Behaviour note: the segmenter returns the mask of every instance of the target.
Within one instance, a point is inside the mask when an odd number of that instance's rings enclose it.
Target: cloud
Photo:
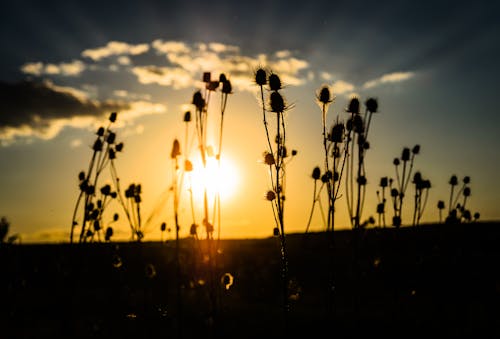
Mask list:
[[[386,74],[376,79],[371,80],[364,83],[363,87],[366,89],[388,83],[392,83],[404,81],[414,77],[415,73],[413,72],[394,72],[392,73]]]
[[[355,90],[355,86],[352,84],[348,82],[341,80],[340,80],[333,83],[332,88],[334,94],[342,94],[351,93]]]
[[[42,75],[54,75],[73,76],[77,76],[81,74],[86,68],[85,64],[79,60],[74,60],[68,63],[53,64],[51,63],[45,64],[41,62],[37,62],[27,63],[21,66],[21,71],[26,74],[39,76]]]
[[[271,57],[264,55],[250,56],[242,55],[238,46],[222,44],[218,42],[190,44],[184,42],[156,40],[151,44],[159,55],[164,55],[168,65],[164,66],[150,65],[133,67],[132,73],[136,75],[141,84],[156,84],[164,86],[171,86],[175,89],[189,88],[198,84],[202,73],[209,71],[218,77],[218,73],[225,73],[231,81],[234,88],[241,90],[251,90],[253,73],[258,67],[265,67],[279,74],[285,84],[300,85],[307,81],[308,77],[301,72],[310,67],[307,61],[295,57],[291,51],[285,50],[277,52]]]
[[[114,100],[99,101],[86,99],[85,95],[75,95],[79,90],[66,87],[58,87],[49,82],[40,82],[25,81],[17,83],[10,83],[0,82],[0,141],[4,146],[13,142],[18,138],[37,138],[46,140],[51,139],[58,135],[63,128],[67,127],[84,128],[93,126],[99,121],[108,116],[110,112],[118,111],[121,123],[127,123],[143,115],[163,113],[166,109],[163,105],[142,101],[129,102]]]
[[[87,49],[82,52],[81,56],[90,58],[95,61],[98,61],[104,58],[115,55],[137,55],[145,53],[149,50],[149,44],[138,44],[134,45],[123,42],[115,41],[111,41],[105,46],[93,49]]]

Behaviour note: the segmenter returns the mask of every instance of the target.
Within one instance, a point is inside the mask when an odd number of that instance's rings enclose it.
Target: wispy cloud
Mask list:
[[[68,127],[83,128],[95,125],[99,121],[113,111],[120,113],[122,123],[129,123],[142,115],[163,113],[167,110],[163,105],[142,101],[129,102],[117,100],[110,100],[100,101],[87,99],[79,90],[68,87],[58,87],[49,82],[36,82],[27,81],[18,83],[10,83],[0,82],[0,141],[2,145],[7,145],[19,138],[36,138],[48,140],[58,135],[63,128]]]
[[[87,49],[82,52],[81,56],[90,58],[95,61],[98,61],[104,58],[115,55],[137,55],[145,53],[149,50],[149,44],[144,43],[134,45],[123,42],[115,41],[110,41],[106,46],[100,47],[93,49]]]
[[[41,62],[35,62],[27,63],[21,66],[21,71],[26,74],[39,76],[44,75],[54,75],[73,76],[77,76],[81,74],[86,68],[85,64],[79,60],[73,60],[72,62],[56,64],[49,63],[45,64]]]
[[[364,83],[363,88],[367,89],[384,84],[391,83],[401,82],[409,79],[413,77],[414,77],[415,73],[413,72],[394,72],[392,73],[386,74],[376,79],[371,80]]]

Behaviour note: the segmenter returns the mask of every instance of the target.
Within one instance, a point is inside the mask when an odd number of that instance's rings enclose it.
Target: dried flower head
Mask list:
[[[115,147],[115,149],[117,152],[121,152],[122,151],[124,146],[123,142],[118,143]]]
[[[328,140],[329,138],[329,141],[337,143],[341,143],[343,141],[344,135],[344,125],[341,123],[336,123],[332,128]]]
[[[268,152],[266,152],[264,158],[265,164],[270,166],[275,164],[275,160],[274,155]]]
[[[202,111],[204,109],[205,105],[205,101],[200,91],[198,89],[193,95],[192,104],[196,107],[198,111]]]
[[[219,84],[219,81],[210,81],[206,83],[206,89],[210,91],[214,91],[218,88]]]
[[[445,201],[439,200],[437,204],[437,208],[441,210],[445,208],[445,203],[443,202]]]
[[[186,122],[190,122],[191,120],[191,113],[190,111],[186,111],[184,114],[184,116],[183,121]]]
[[[272,201],[276,199],[276,195],[274,191],[269,190],[266,194],[266,198],[268,201]]]
[[[420,144],[419,146],[418,144],[414,146],[412,150],[412,153],[416,155],[419,154],[420,148]]]
[[[360,106],[358,98],[355,97],[351,99],[348,106],[346,110],[346,112],[354,114],[359,114],[359,106]]]
[[[410,149],[406,147],[404,148],[403,149],[401,159],[403,161],[409,161],[410,159]]]
[[[202,79],[204,83],[209,83],[211,80],[211,73],[209,72],[204,72],[203,75]]]
[[[380,181],[380,187],[387,187],[388,185],[388,177],[382,177]]]
[[[470,196],[471,192],[471,191],[470,187],[465,187],[463,191],[463,195],[466,197]]]
[[[465,176],[463,179],[463,183],[465,184],[469,184],[470,182],[470,178],[469,176]]]
[[[321,171],[319,167],[317,165],[313,170],[312,174],[312,178],[315,180],[316,180],[320,179],[321,173]]]
[[[257,85],[262,86],[266,84],[267,82],[267,75],[265,70],[261,68],[259,68],[255,73],[255,81]]]
[[[372,113],[376,113],[378,109],[378,104],[377,99],[373,98],[370,98],[366,100],[365,105],[368,111],[369,111]]]
[[[270,100],[271,111],[277,113],[282,113],[285,109],[285,105],[284,100],[281,94],[280,93],[275,91],[271,93]]]
[[[330,90],[328,86],[323,86],[320,91],[317,97],[318,100],[325,105],[330,103],[334,100],[331,97],[331,95]]]
[[[117,112],[112,112],[109,117],[109,121],[113,123],[116,121],[117,117]]]
[[[228,80],[226,80],[222,82],[222,93],[227,94],[231,94],[232,92],[232,86],[230,81]]]
[[[455,186],[458,184],[458,179],[456,175],[452,175],[449,182],[450,185]]]
[[[227,79],[227,78],[225,74],[223,73],[222,72],[219,76],[219,82],[223,83],[228,80]]]
[[[105,131],[104,127],[99,127],[96,133],[98,136],[103,136]]]
[[[278,75],[274,73],[271,73],[269,76],[269,85],[271,90],[273,91],[277,91],[281,89],[282,87],[281,81]]]
[[[180,144],[178,140],[179,139],[175,139],[173,143],[171,154],[171,159],[174,159],[181,154],[180,149]]]

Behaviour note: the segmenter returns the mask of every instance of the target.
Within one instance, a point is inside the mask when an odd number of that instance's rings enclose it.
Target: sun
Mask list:
[[[220,162],[213,157],[208,157],[206,165],[204,167],[201,160],[193,162],[193,170],[187,175],[186,188],[192,191],[193,197],[200,202],[203,198],[205,187],[208,194],[211,199],[219,194],[221,200],[226,200],[231,198],[236,191],[239,182],[237,167],[227,158],[221,158]]]

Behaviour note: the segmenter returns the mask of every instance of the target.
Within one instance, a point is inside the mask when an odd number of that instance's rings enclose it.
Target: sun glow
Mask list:
[[[226,200],[232,197],[236,191],[239,180],[236,167],[234,165],[230,160],[223,158],[219,162],[213,157],[208,157],[207,160],[206,166],[204,167],[201,160],[193,162],[193,171],[188,174],[186,179],[185,186],[188,191],[192,191],[194,200],[201,201],[203,200],[205,187],[207,190],[208,198],[213,199],[218,192],[221,200]]]

